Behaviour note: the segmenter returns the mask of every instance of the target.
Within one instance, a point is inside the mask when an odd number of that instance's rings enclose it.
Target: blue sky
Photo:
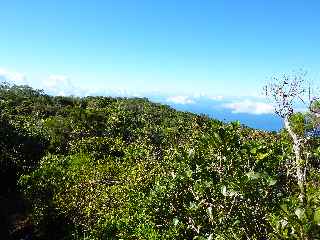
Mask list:
[[[196,1],[182,0],[164,0],[160,1],[144,0],[100,0],[82,1],[69,0],[39,1],[11,0],[1,2],[0,27],[1,31],[0,44],[0,77],[22,82],[57,93],[78,93],[129,92],[137,95],[155,93],[166,95],[189,97],[199,94],[213,96],[253,96],[259,94],[262,86],[273,73],[285,72],[302,67],[309,71],[309,78],[319,79],[320,33],[320,2],[315,0],[304,1],[292,0],[200,0]]]

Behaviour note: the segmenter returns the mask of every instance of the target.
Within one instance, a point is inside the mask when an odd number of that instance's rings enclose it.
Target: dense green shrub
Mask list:
[[[307,192],[308,208],[302,209],[297,202],[298,192],[295,179],[291,176],[292,146],[286,133],[268,133],[247,128],[237,123],[225,124],[207,117],[174,110],[167,106],[152,103],[145,99],[135,99],[100,97],[75,98],[71,97],[51,97],[30,88],[5,85],[0,89],[1,117],[0,142],[1,160],[7,159],[23,169],[18,175],[20,188],[31,205],[31,214],[37,237],[44,239],[292,239],[299,238],[301,229],[314,239],[319,237],[320,218],[319,165],[319,139],[311,139],[308,146],[310,167]],[[301,131],[302,116],[298,115],[292,120]]]

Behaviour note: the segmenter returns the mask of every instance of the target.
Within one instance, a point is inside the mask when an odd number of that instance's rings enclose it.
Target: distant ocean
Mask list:
[[[178,110],[187,111],[199,114],[204,114],[216,119],[226,122],[237,121],[239,119],[240,123],[252,128],[268,131],[279,131],[283,126],[280,118],[274,115],[270,114],[263,114],[259,115],[240,113],[233,113],[229,110],[225,109],[221,109],[217,110],[211,108],[207,108],[195,105],[177,105],[169,104],[174,108]]]
[[[192,104],[178,104],[167,102],[157,99],[156,102],[160,102],[168,105],[172,107],[177,110],[186,111],[198,114],[203,114],[221,121],[226,122],[236,121],[240,121],[240,123],[252,128],[267,131],[278,131],[284,127],[281,120],[278,116],[271,114],[255,114],[239,113],[235,113],[228,109],[215,107],[212,102],[204,101],[196,102]]]

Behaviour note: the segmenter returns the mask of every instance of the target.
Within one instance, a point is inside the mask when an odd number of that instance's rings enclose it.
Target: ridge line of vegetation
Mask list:
[[[30,236],[34,239],[241,239],[318,239],[320,232],[320,175],[319,171],[320,143],[318,136],[310,138],[306,150],[308,154],[308,171],[305,181],[305,202],[303,207],[299,199],[300,191],[293,173],[295,157],[291,138],[287,131],[272,133],[250,129],[235,122],[227,124],[201,115],[177,111],[167,106],[153,103],[145,99],[136,98],[88,97],[81,98],[47,96],[43,91],[24,86],[0,84],[0,154],[1,176],[0,197],[1,204],[0,213],[5,221],[2,225],[7,227],[7,236],[13,239]],[[15,214],[4,199],[14,195],[23,200],[23,213],[14,220],[7,217]],[[301,114],[291,115],[290,122],[294,130],[305,134],[305,118]]]

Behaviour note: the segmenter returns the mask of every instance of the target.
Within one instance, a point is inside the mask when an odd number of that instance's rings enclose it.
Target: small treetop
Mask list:
[[[304,124],[304,130],[306,130],[301,136],[305,134],[309,136],[314,136],[314,134],[309,134],[309,132],[313,132],[315,130],[320,129],[320,102],[318,97],[314,97],[309,83],[306,78],[307,72],[302,70],[283,75],[273,76],[269,84],[267,84],[264,88],[265,95],[272,101],[275,113],[279,116],[286,122],[294,125],[295,121],[293,119],[297,120],[298,118],[301,120],[302,115]],[[300,117],[294,117],[298,111],[299,107],[302,103],[305,107],[305,113],[299,115]],[[296,127],[290,126],[294,129]]]
[[[285,74],[278,76],[273,76],[271,82],[264,87],[265,95],[273,102],[274,112],[282,118],[289,118],[294,112],[295,106],[298,101],[305,103],[305,99],[308,92],[307,82],[305,78],[307,73],[304,71],[300,71],[298,72],[294,72],[291,74]]]

